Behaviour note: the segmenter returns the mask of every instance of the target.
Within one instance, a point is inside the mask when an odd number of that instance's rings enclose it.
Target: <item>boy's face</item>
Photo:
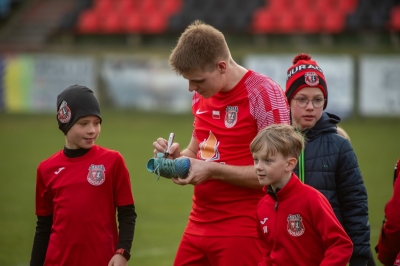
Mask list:
[[[92,147],[95,141],[99,135],[101,130],[100,118],[96,116],[87,116],[79,118],[76,122],[66,134],[66,147],[69,149],[77,149],[81,148],[88,149]]]
[[[266,156],[267,152],[267,148],[265,144],[259,151],[253,152],[254,168],[259,180],[260,184],[264,186],[271,185],[274,190],[278,187],[281,188],[287,183],[291,176],[292,170],[291,160],[289,158],[285,158],[282,154],[277,152],[275,155]]]
[[[211,71],[194,70],[183,73],[182,74],[183,77],[188,80],[189,84],[189,91],[191,92],[195,91],[201,95],[205,98],[209,98],[221,91],[224,91],[225,87],[226,87],[225,82],[225,65],[217,64],[215,68]]]
[[[290,107],[291,111],[292,121],[295,127],[299,128],[301,130],[308,128],[312,128],[321,117],[323,110],[323,106],[317,108],[313,106],[312,100],[321,100],[325,98],[321,90],[317,87],[306,87],[297,92],[296,94],[292,99],[290,103]],[[303,100],[307,100],[309,101],[305,107],[300,107],[298,104]]]

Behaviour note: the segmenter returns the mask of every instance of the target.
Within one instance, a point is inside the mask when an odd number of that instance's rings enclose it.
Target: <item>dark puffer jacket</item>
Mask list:
[[[305,136],[306,141],[306,145],[304,153],[304,165],[305,173],[304,182],[322,192],[329,201],[338,219],[353,242],[354,248],[353,254],[350,263],[351,266],[358,265],[366,265],[367,261],[370,256],[370,227],[368,219],[368,211],[367,194],[356,156],[349,141],[338,134],[336,126],[341,120],[338,116],[324,112],[323,115],[313,128],[307,129],[302,132]],[[299,173],[298,164],[294,171],[298,175]]]

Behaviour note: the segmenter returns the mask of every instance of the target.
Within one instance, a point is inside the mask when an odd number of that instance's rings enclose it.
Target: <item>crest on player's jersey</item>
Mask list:
[[[66,101],[62,101],[62,102],[59,108],[57,115],[58,120],[62,123],[68,123],[70,121],[71,117],[71,111],[69,107],[68,106]]]
[[[199,150],[200,155],[199,157],[204,160],[207,161],[211,161],[218,160],[220,159],[220,155],[218,149],[219,143],[217,139],[214,134],[210,130],[208,138],[201,142],[199,146],[200,148],[200,152]]]
[[[227,106],[226,110],[225,119],[225,125],[227,128],[231,128],[236,124],[238,117],[238,107],[236,106]]]
[[[304,225],[302,221],[302,217],[298,214],[294,215],[289,214],[287,219],[288,223],[287,225],[287,229],[290,235],[297,237],[302,235],[303,234],[305,230]]]
[[[89,168],[89,172],[87,178],[88,181],[91,185],[98,186],[105,182],[105,169],[104,165],[96,165],[92,164]]]
[[[319,84],[319,78],[317,74],[318,73],[312,72],[306,72],[305,75],[304,74],[306,84],[310,86],[315,86]]]

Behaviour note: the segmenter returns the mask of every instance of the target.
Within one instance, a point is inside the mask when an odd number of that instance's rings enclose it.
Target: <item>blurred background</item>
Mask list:
[[[167,59],[181,32],[196,19],[200,19],[214,26],[225,34],[234,59],[244,66],[267,75],[276,80],[284,89],[286,72],[295,54],[302,52],[310,53],[324,71],[328,79],[330,98],[329,111],[334,111],[344,118],[356,116],[400,116],[400,56],[400,0],[201,0],[0,0],[0,110],[9,113],[21,112],[40,113],[53,112],[53,101],[60,90],[74,83],[85,85],[94,90],[105,107],[183,113],[190,109],[190,94],[179,93],[186,88],[186,82],[170,70]]]
[[[400,0],[117,0],[0,0],[0,170],[0,265],[28,265],[36,221],[34,210],[35,180],[36,168],[40,162],[63,147],[64,138],[56,123],[56,97],[65,88],[74,84],[85,85],[93,90],[101,102],[103,119],[102,134],[97,143],[120,151],[124,157],[131,174],[132,189],[135,197],[138,215],[136,234],[132,250],[131,265],[171,265],[191,207],[192,186],[180,187],[165,179],[156,180],[145,168],[145,164],[152,155],[152,142],[158,137],[168,138],[170,132],[176,132],[176,140],[184,147],[189,141],[192,128],[191,105],[191,93],[187,92],[187,82],[171,70],[168,64],[168,57],[182,31],[197,18],[214,26],[225,34],[234,60],[245,67],[269,76],[285,89],[286,72],[294,56],[301,52],[309,53],[324,71],[328,85],[329,101],[327,111],[340,115],[343,119],[341,126],[349,133],[368,190],[371,228],[371,247],[375,246],[383,218],[384,204],[391,197],[394,165],[400,154]]]

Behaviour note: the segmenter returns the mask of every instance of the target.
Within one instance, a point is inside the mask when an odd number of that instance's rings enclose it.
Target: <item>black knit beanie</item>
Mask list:
[[[84,86],[78,85],[72,85],[59,94],[57,98],[57,119],[60,130],[66,135],[69,130],[75,123],[78,119],[82,117],[91,115],[98,116],[101,122],[100,110],[100,106],[98,101],[92,90]]]

